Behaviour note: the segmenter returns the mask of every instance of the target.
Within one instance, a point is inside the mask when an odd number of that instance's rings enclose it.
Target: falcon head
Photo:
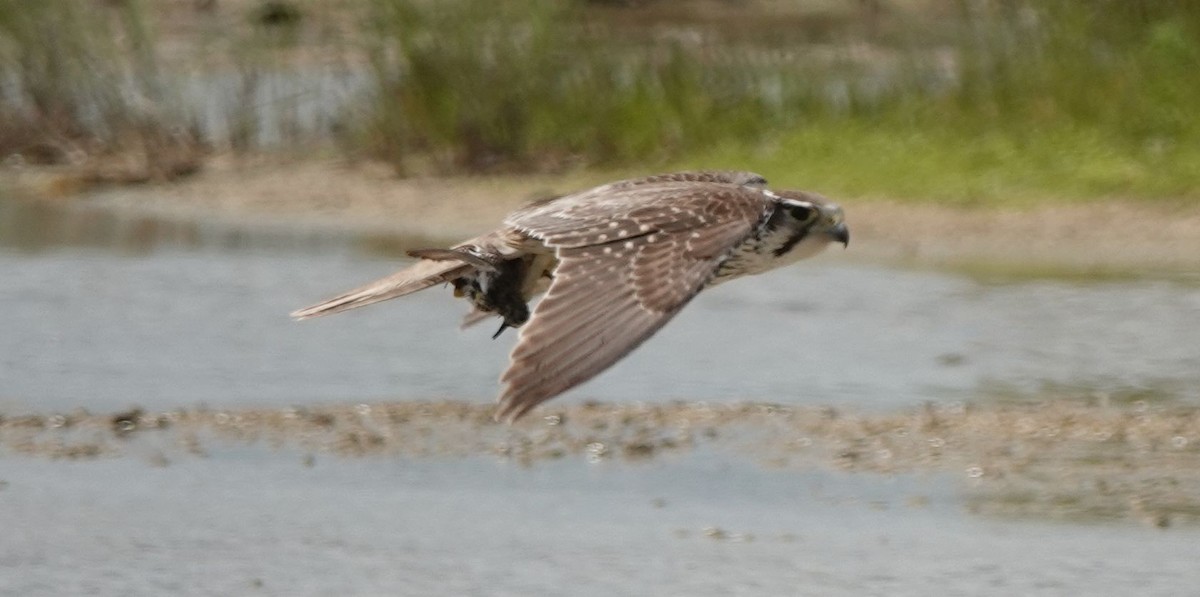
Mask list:
[[[849,230],[844,221],[843,209],[837,204],[832,202],[817,205],[818,214],[812,231],[828,235],[833,241],[840,242],[844,247],[848,247],[850,236]]]
[[[839,205],[818,194],[804,191],[787,190],[787,191],[766,192],[779,203],[781,208],[792,220],[804,230],[804,242],[822,246],[831,242],[840,242],[844,247],[848,246],[850,235],[848,228],[845,223],[843,210]]]

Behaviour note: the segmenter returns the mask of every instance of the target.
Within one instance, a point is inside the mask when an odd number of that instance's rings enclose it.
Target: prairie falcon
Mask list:
[[[816,254],[833,241],[848,245],[849,235],[840,207],[814,192],[769,190],[762,175],[737,171],[699,171],[664,174],[616,182],[525,206],[508,215],[501,228],[449,248],[410,251],[419,261],[404,270],[318,304],[291,313],[299,320],[330,314],[397,297],[443,283],[453,284],[455,295],[467,298],[473,305],[464,326],[494,315],[503,319],[497,335],[509,327],[521,329],[502,382],[496,419],[514,421],[537,405],[601,373],[654,334],[703,289],[737,277],[764,272]],[[544,291],[546,296],[530,311],[529,302]]]

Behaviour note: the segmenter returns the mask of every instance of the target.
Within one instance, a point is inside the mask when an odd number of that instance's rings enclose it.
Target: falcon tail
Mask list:
[[[440,284],[445,283],[472,272],[476,266],[454,259],[448,259],[439,255],[439,259],[424,259],[403,270],[317,304],[292,312],[291,317],[301,320],[332,314],[399,297]]]

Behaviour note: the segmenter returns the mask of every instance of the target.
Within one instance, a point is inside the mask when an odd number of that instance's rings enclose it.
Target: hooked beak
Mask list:
[[[843,244],[844,247],[847,247],[850,239],[850,234],[847,226],[843,223],[839,223],[837,226],[829,230],[829,234],[833,237],[833,239]]]

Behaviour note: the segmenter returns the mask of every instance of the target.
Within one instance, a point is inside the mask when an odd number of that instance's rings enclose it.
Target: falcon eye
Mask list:
[[[802,221],[806,221],[811,218],[815,210],[813,206],[809,204],[784,203],[785,208],[790,215],[797,220]]]

